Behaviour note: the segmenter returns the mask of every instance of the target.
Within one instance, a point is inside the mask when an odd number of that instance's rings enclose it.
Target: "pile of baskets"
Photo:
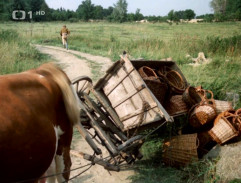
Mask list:
[[[163,149],[163,162],[169,165],[176,166],[184,165],[192,161],[197,159],[208,152],[216,143],[223,144],[241,134],[241,108],[235,111],[232,107],[232,103],[227,101],[214,100],[212,91],[202,89],[202,87],[193,87],[189,86],[183,94],[183,100],[187,104],[189,109],[188,116],[188,122],[192,128],[192,132],[198,132],[194,134],[183,135],[181,135],[173,138],[186,138],[186,140],[182,142],[184,147],[186,147],[188,141],[192,139],[194,135],[196,136],[198,142],[199,142],[197,146],[190,151],[186,148],[176,151],[176,144],[170,143],[168,146],[164,144]],[[195,150],[199,154],[193,153]],[[168,141],[172,143],[172,139]],[[179,161],[181,157],[182,162]]]
[[[165,66],[157,68],[152,68],[145,66],[142,67],[138,69],[139,73],[145,82],[149,89],[150,89],[157,99],[164,107],[169,114],[173,116],[177,115],[181,113],[185,113],[188,112],[188,107],[184,101],[182,99],[182,95],[185,90],[187,86],[187,84],[179,72],[169,67]]]
[[[209,132],[208,133],[213,140],[220,144],[222,144],[235,137],[239,135],[238,131],[240,130],[241,122],[241,111],[240,109],[236,111],[232,108],[232,103],[228,101],[222,101],[213,99],[213,94],[211,91],[202,89],[201,87],[193,88],[195,87],[188,87],[183,95],[183,100],[191,106],[188,115],[188,121],[192,127],[203,132],[202,128]]]
[[[241,109],[235,111],[232,106],[232,103],[228,101],[215,100],[212,91],[203,89],[200,85],[199,87],[188,86],[181,74],[177,71],[170,68],[171,67],[164,66],[160,68],[151,68],[143,65],[138,71],[148,87],[170,115],[175,117],[181,114],[187,114],[191,134],[181,135],[173,137],[165,141],[163,148],[163,163],[174,166],[180,166],[185,165],[194,160],[198,160],[198,157],[200,157],[206,153],[217,143],[222,144],[241,134]]]

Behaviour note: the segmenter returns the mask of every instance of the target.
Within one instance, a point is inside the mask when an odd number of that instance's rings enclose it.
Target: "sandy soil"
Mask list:
[[[102,69],[100,70],[105,71],[112,63],[110,59],[105,57],[91,55],[86,53],[82,53],[77,51],[69,50],[68,51],[62,48],[50,46],[35,45],[38,50],[43,53],[50,55],[57,63],[64,64],[64,70],[71,80],[78,76],[85,75],[90,77],[92,76],[91,72],[91,68],[90,68],[87,60],[95,62],[102,65]],[[102,167],[98,165],[94,165],[86,172],[82,174],[78,177],[69,182],[76,183],[81,183],[79,182],[88,183],[128,183],[132,181],[127,178],[134,174],[134,170],[130,168],[123,171],[117,172],[108,172]],[[93,155],[93,151],[85,141],[80,137],[74,136],[72,143],[72,149]],[[71,155],[72,163],[72,169],[91,163],[87,161]],[[71,172],[71,177],[77,175],[82,172],[85,168]],[[102,149],[103,153],[103,157],[106,157],[108,154],[105,149]],[[75,55],[77,55],[84,59],[79,58]]]

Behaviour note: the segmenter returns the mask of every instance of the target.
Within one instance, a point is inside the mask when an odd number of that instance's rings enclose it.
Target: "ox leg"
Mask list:
[[[67,182],[69,178],[70,174],[70,171],[69,173],[71,166],[71,160],[69,150],[70,152],[70,148],[65,147],[64,149],[63,147],[63,151],[62,155],[56,155],[56,159],[55,157],[56,163],[56,172],[58,173],[63,172],[67,172],[57,176],[58,183],[59,182],[65,182],[65,181]]]
[[[56,173],[56,165],[55,160],[54,158],[49,168],[46,173],[48,175],[46,176],[51,175],[57,174]],[[55,183],[56,177],[54,176],[47,178],[47,183]]]

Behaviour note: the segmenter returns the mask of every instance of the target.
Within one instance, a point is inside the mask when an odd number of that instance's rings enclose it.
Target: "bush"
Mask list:
[[[69,19],[70,23],[74,23],[80,21],[76,18],[71,18]]]

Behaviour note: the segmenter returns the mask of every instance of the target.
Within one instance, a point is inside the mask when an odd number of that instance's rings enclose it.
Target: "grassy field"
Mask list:
[[[241,94],[241,87],[240,83],[241,71],[241,22],[219,23],[183,24],[177,24],[170,25],[166,23],[148,24],[137,24],[133,23],[119,24],[113,24],[100,22],[98,23],[83,23],[69,23],[67,26],[71,32],[69,39],[69,48],[98,55],[108,56],[114,61],[119,59],[119,55],[125,50],[134,58],[157,59],[172,57],[178,64],[187,78],[188,82],[195,86],[200,85],[213,91],[217,99],[226,99],[226,92],[229,92]],[[12,29],[17,30],[21,38],[27,42],[52,45],[61,46],[61,40],[59,35],[59,31],[63,23],[54,23],[9,23],[1,24],[1,29]],[[195,58],[199,52],[204,52],[205,56],[212,59],[211,64],[205,65],[198,67],[193,67],[187,64],[192,62],[185,56],[188,54]],[[241,107],[240,103],[235,107]]]
[[[205,88],[213,91],[216,99],[226,99],[226,92],[236,93],[241,96],[241,22],[217,23],[185,24],[176,24],[170,25],[166,23],[146,24],[127,23],[123,24],[97,23],[83,23],[68,23],[67,26],[71,32],[69,39],[69,48],[98,55],[108,56],[114,61],[119,59],[119,55],[125,50],[130,54],[132,58],[159,59],[171,57],[176,61],[183,72],[188,82],[194,86],[201,85]],[[30,43],[45,44],[58,46],[62,46],[59,31],[64,23],[61,22],[57,23],[0,23],[1,27],[0,31],[4,32],[5,36],[0,36],[0,63],[0,73],[3,74],[14,72],[18,72],[40,64],[48,59],[39,53],[28,44]],[[206,174],[206,182],[215,182],[219,179],[213,175],[214,167],[212,162],[201,162],[179,170],[163,166],[161,162],[161,149],[163,136],[154,135],[145,143],[142,149],[145,157],[144,160],[138,162],[136,167],[137,175],[131,178],[133,182],[148,182],[146,183],[159,182],[171,183],[178,182],[204,182],[204,174]],[[205,56],[213,60],[210,64],[194,67],[187,64],[192,62],[185,56],[188,54],[195,58],[199,52],[204,52]],[[241,103],[239,98],[239,103],[236,104],[236,108],[241,108]]]

